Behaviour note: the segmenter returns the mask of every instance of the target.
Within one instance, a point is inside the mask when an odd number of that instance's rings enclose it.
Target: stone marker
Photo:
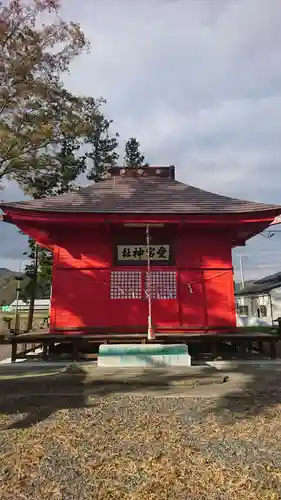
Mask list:
[[[188,347],[184,344],[174,344],[170,345],[160,344],[141,344],[137,345],[131,344],[102,344],[99,348],[98,360],[97,364],[101,367],[151,367],[149,368],[168,366],[191,366],[191,357],[188,352]]]

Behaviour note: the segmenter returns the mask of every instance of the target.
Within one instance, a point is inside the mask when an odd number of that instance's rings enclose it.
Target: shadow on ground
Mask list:
[[[235,395],[221,395],[216,398],[212,411],[222,415],[231,415],[231,419],[247,418],[262,412],[267,408],[281,403],[281,366],[273,368],[261,367],[254,369],[249,365],[241,365],[236,369],[220,371],[207,365],[199,368],[171,370],[158,367],[153,367],[144,370],[138,369],[134,370],[126,369],[120,371],[107,369],[105,370],[90,366],[88,372],[85,365],[70,365],[66,370],[48,374],[46,366],[44,369],[45,373],[40,372],[30,377],[23,376],[25,371],[22,367],[14,371],[15,378],[2,378],[0,369],[0,413],[10,415],[18,414],[21,418],[11,424],[8,428],[28,428],[50,417],[60,410],[79,409],[95,405],[94,397],[106,397],[116,394],[127,394],[183,396],[192,396],[192,390],[204,385],[207,392],[209,385],[211,398],[214,384],[228,384],[232,381],[243,381],[243,392]]]
[[[255,416],[266,412],[281,404],[281,365],[264,365],[262,364],[254,366],[245,364],[241,365],[237,369],[227,370],[226,372],[230,379],[236,377],[239,372],[240,380],[244,379],[242,396],[232,395],[231,393],[218,398],[213,407],[214,412],[224,418],[230,418],[235,421],[240,419],[251,418]]]
[[[111,370],[93,369],[89,372],[77,365],[71,368],[72,364],[66,371],[60,373],[46,374],[38,373],[38,376],[28,377],[17,377],[10,379],[0,379],[0,389],[2,397],[0,399],[0,413],[13,415],[17,413],[25,416],[11,425],[10,428],[27,428],[50,417],[59,410],[80,408],[92,406],[88,397],[105,397],[115,394],[133,394],[137,393],[144,394],[148,393],[157,395],[169,393],[173,395],[177,392],[189,391],[200,386],[211,386],[226,382],[224,374],[213,368],[206,366],[199,369],[170,371],[160,367],[143,370],[128,370],[118,372]]]

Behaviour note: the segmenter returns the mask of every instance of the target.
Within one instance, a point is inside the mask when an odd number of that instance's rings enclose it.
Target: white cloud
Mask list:
[[[178,179],[239,196],[242,182],[257,186],[260,194],[265,197],[270,186],[269,169],[276,170],[281,151],[279,144],[281,100],[281,6],[279,0],[240,0],[224,1],[194,0],[176,1],[144,0],[140,2],[104,0],[93,5],[89,0],[80,5],[71,1],[67,9],[82,25],[92,42],[92,54],[82,58],[74,64],[73,71],[67,80],[72,89],[82,94],[92,93],[108,97],[108,109],[123,140],[132,135],[137,136],[149,160],[156,163],[173,163],[177,165]]]
[[[259,235],[248,242],[246,246],[235,249],[233,253],[233,262],[235,269],[235,278],[239,281],[241,277],[239,261],[240,256],[244,256],[243,263],[245,280],[256,279],[263,276],[269,275],[273,273],[281,271],[281,255],[280,251],[281,231],[281,225],[277,225],[271,228],[275,233],[272,237],[268,238],[268,231],[263,235]]]

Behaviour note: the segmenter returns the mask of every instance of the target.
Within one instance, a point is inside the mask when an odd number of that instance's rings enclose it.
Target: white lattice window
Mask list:
[[[150,273],[151,277],[151,299],[177,299],[177,273],[175,272],[156,271]],[[148,273],[146,273],[146,296],[148,293]]]
[[[110,294],[110,299],[141,299],[142,297],[141,272],[119,271],[114,271],[111,273]]]

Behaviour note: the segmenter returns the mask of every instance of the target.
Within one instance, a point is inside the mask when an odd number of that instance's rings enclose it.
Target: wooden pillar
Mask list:
[[[271,339],[270,346],[270,355],[271,359],[276,359],[276,339],[272,340]]]
[[[14,330],[16,335],[20,333],[20,316],[17,311],[15,318],[15,326]]]
[[[55,346],[55,343],[53,342],[49,344],[49,357],[52,353],[53,354]]]
[[[72,346],[72,358],[74,361],[78,361],[79,359],[79,340],[77,339],[73,339]]]
[[[12,363],[16,361],[17,357],[17,346],[16,339],[14,340],[12,340],[11,349],[11,361]]]
[[[42,357],[44,361],[47,361],[48,359],[49,350],[49,346],[46,344],[43,345]]]
[[[247,350],[245,340],[242,340],[239,344],[239,353],[241,353],[243,357],[246,357]]]
[[[249,340],[247,342],[247,352],[253,353],[252,352],[253,348],[252,346],[252,342],[253,341]]]
[[[280,337],[281,335],[281,317],[279,317],[277,318],[278,324],[277,330],[279,335]]]
[[[264,349],[263,342],[260,340],[257,341],[258,352],[262,354],[264,354]]]
[[[212,340],[212,359],[216,359],[218,355],[218,341],[216,337],[215,336]]]

